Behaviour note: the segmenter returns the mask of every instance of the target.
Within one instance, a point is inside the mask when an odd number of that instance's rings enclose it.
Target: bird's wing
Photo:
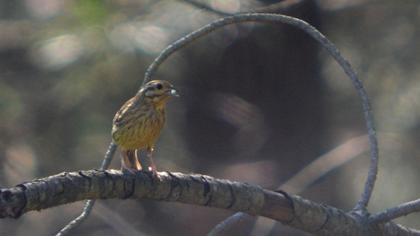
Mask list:
[[[113,124],[117,126],[121,125],[123,120],[124,120],[125,115],[130,111],[136,101],[136,97],[132,97],[132,98],[125,102],[124,104],[118,111],[114,117],[113,122]]]

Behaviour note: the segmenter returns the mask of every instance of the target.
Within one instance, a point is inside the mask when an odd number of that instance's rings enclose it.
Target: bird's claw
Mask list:
[[[148,166],[148,171],[151,172],[154,177],[158,177],[158,174],[156,168],[154,168],[150,166],[149,168]]]

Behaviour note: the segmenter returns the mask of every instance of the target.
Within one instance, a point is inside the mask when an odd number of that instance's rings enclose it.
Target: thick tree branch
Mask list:
[[[400,235],[412,235],[412,232],[396,225],[387,226],[371,224],[365,224],[352,215],[335,208],[317,203],[292,195],[282,192],[275,192],[250,184],[217,179],[204,175],[161,172],[157,178],[146,172],[141,172],[136,175],[123,175],[120,171],[112,170],[107,171],[95,170],[75,172],[64,173],[20,184],[15,187],[0,189],[0,217],[11,217],[16,218],[29,211],[40,210],[64,204],[87,199],[131,198],[148,199],[163,201],[173,201],[191,204],[245,212],[252,215],[261,215],[281,222],[295,228],[318,235],[390,235],[387,230],[392,230]]]

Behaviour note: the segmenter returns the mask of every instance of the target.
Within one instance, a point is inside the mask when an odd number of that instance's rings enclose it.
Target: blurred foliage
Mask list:
[[[95,0],[32,0],[14,1],[0,0],[0,153],[0,186],[10,186],[29,179],[72,170],[98,168],[110,139],[111,121],[114,113],[125,100],[134,95],[140,85],[144,71],[158,53],[172,41],[219,17],[182,1],[120,0],[105,1]],[[168,123],[158,144],[156,159],[160,170],[195,172],[259,184],[271,188],[279,185],[320,155],[348,140],[365,133],[360,103],[351,84],[334,61],[309,38],[299,31],[283,25],[268,25],[248,23],[221,29],[190,45],[170,58],[160,69],[156,77],[172,81],[181,91],[182,98],[170,102],[168,109]],[[418,65],[420,26],[420,4],[416,1],[319,0],[307,1],[290,9],[285,13],[307,20],[327,35],[351,62],[363,81],[371,97],[380,138],[381,159],[380,174],[371,205],[373,212],[418,197],[420,190],[416,188],[419,164],[420,71]],[[230,212],[177,204],[113,200],[102,202],[88,221],[75,231],[74,235],[202,235]],[[318,181],[304,192],[305,197],[349,210],[359,196],[367,170],[368,157],[367,153]],[[0,235],[51,235],[82,210],[81,202],[40,212],[31,213],[16,221],[0,220]],[[219,10],[234,12],[260,7],[275,1],[241,0],[201,1]],[[254,228],[254,222],[247,222],[229,231],[230,235],[263,235],[265,224]],[[413,215],[397,221],[420,229],[419,216]],[[302,235],[278,225],[271,234]],[[120,168],[117,155],[112,168]]]
[[[109,14],[106,8],[105,2],[104,1],[96,0],[78,0],[73,3],[74,5],[72,10],[72,14],[78,18],[82,23],[87,25],[87,26],[91,25],[102,24],[106,21],[107,17]]]

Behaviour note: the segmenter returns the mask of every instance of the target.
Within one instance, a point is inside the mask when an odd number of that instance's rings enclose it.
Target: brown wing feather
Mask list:
[[[133,97],[124,103],[122,107],[120,108],[114,117],[113,122],[114,125],[118,127],[123,123],[124,118],[127,113],[128,112],[130,111],[137,99],[136,95],[135,97]]]

